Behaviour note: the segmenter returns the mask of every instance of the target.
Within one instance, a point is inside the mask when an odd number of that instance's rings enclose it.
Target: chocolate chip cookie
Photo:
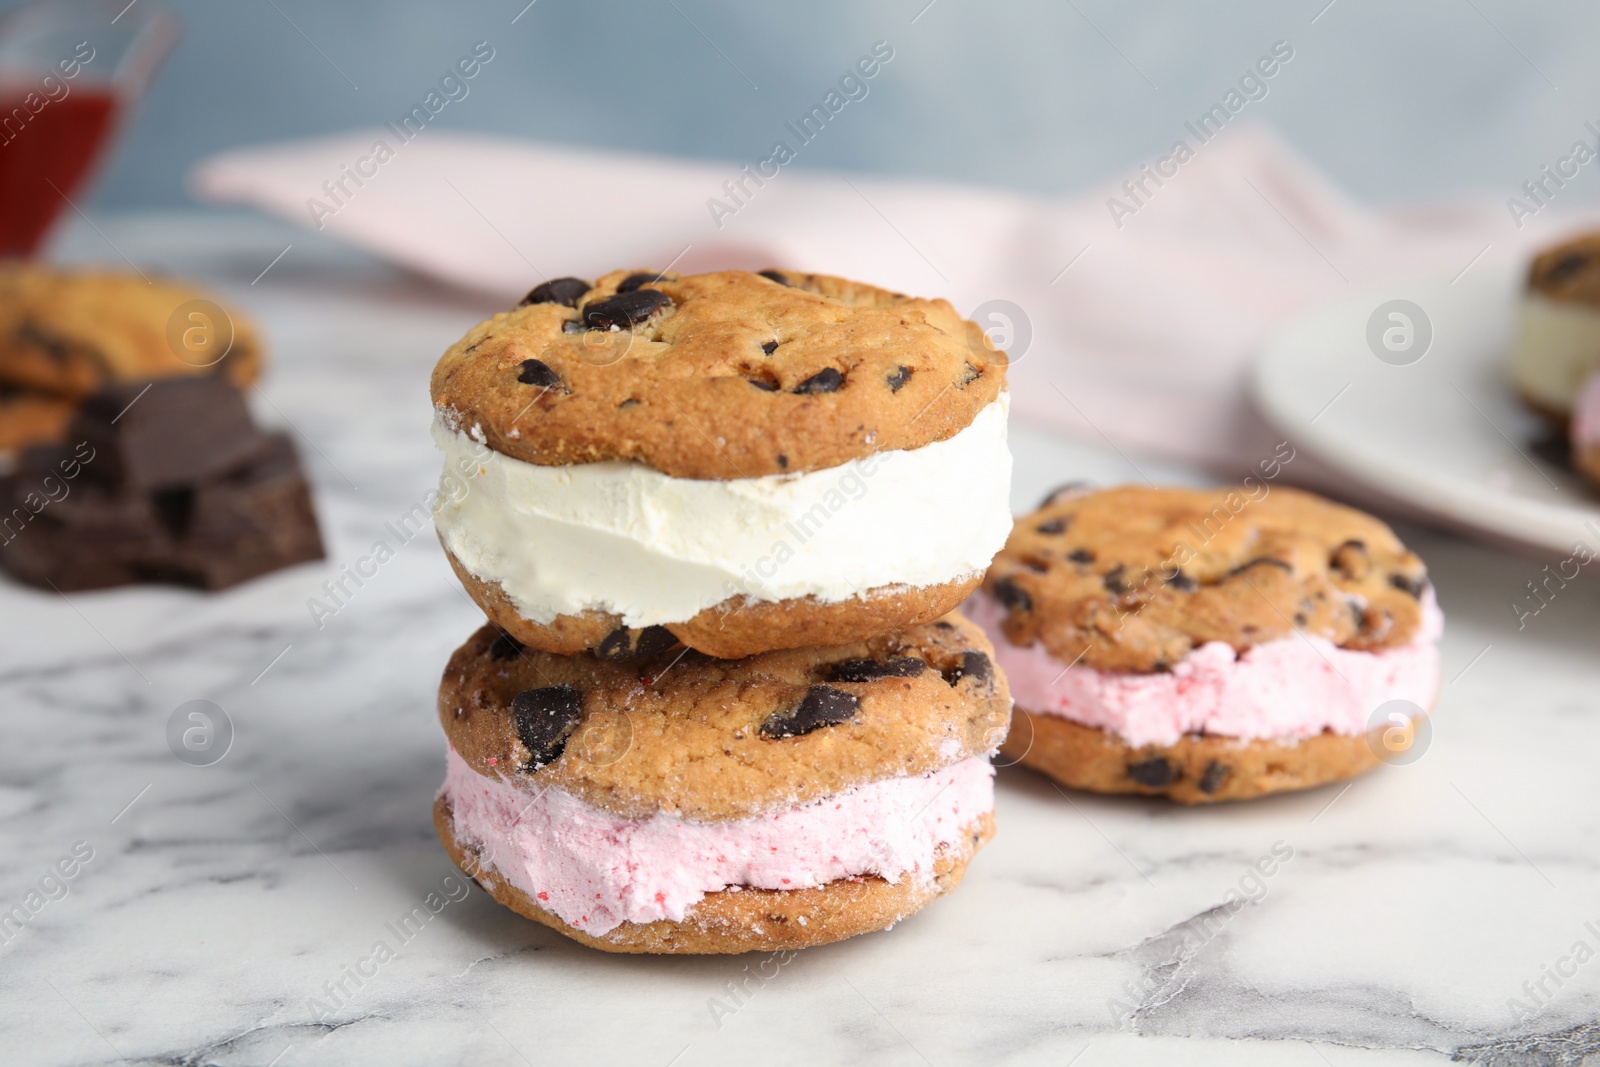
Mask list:
[[[919,299],[830,276],[780,271],[722,271],[695,276],[617,270],[593,283],[567,277],[539,285],[518,306],[475,327],[443,356],[432,375],[432,401],[460,426],[478,428],[491,449],[530,463],[556,465],[614,460],[637,461],[676,478],[738,479],[832,468],[879,451],[917,448],[957,433],[1004,391],[1006,362],[975,323],[965,320],[944,300]]]

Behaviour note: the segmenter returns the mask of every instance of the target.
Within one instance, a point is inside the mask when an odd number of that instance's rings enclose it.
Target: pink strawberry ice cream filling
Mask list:
[[[1006,610],[987,594],[975,593],[962,610],[989,634],[1017,706],[1035,714],[1057,716],[1114,734],[1131,746],[1172,745],[1187,733],[1290,742],[1328,732],[1352,736],[1367,733],[1374,712],[1392,700],[1406,700],[1427,711],[1437,694],[1440,675],[1438,644],[1444,620],[1430,586],[1422,596],[1423,624],[1417,636],[1405,646],[1376,652],[1344,649],[1319,636],[1298,634],[1266,642],[1239,654],[1226,642],[1208,642],[1193,649],[1167,672],[1125,673],[1064,664],[1038,643],[1025,648],[1009,644],[1000,627]]]
[[[1580,449],[1587,449],[1600,446],[1600,373],[1596,373],[1587,380],[1573,409],[1570,431],[1573,447]]]
[[[959,843],[975,821],[993,809],[993,771],[986,756],[970,757],[923,776],[891,778],[759,817],[727,822],[698,822],[662,812],[643,819],[622,818],[599,809],[558,788],[536,791],[477,773],[452,748],[441,795],[449,799],[457,841],[480,850],[483,869],[496,872],[574,928],[599,936],[626,922],[680,921],[706,894],[729,888],[800,889],[844,878],[875,875],[894,883],[905,877],[932,879],[938,850]]]

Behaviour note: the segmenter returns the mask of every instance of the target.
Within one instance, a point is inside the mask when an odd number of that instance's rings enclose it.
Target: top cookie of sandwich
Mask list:
[[[672,477],[730,479],[830,468],[880,451],[911,449],[955,435],[1004,390],[1006,362],[977,325],[961,318],[947,301],[912,298],[839,278],[786,272],[725,271],[686,276],[616,271],[593,283],[567,277],[539,285],[515,308],[478,325],[445,353],[432,374],[432,400],[445,419],[467,432],[481,431],[489,447],[510,457],[545,466],[612,460],[638,461]]]
[[[0,270],[0,380],[71,398],[82,398],[109,383],[222,372],[240,389],[257,379],[261,356],[252,324],[184,283],[114,272],[61,272],[33,265],[9,264]]]
[[[1424,564],[1378,519],[1299,490],[1259,486],[1200,490],[1123,487],[1097,492],[1059,492],[1036,512],[1020,519],[985,580],[984,591],[1008,610],[1002,628],[1010,643],[1025,647],[1039,640],[1054,658],[1102,670],[1146,672],[1167,669],[1199,644],[1222,640],[1239,651],[1299,632],[1321,636],[1343,648],[1374,651],[1404,646],[1421,632],[1422,598],[1429,585]]]
[[[1577,236],[1550,248],[1536,256],[1530,267],[1527,282],[1527,290],[1553,300],[1600,305],[1600,233],[1590,233]]]

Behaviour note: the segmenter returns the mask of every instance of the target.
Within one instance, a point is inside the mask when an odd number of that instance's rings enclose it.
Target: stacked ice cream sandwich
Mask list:
[[[1006,734],[1011,700],[985,635],[956,612],[1011,531],[1004,357],[945,301],[916,299],[828,276],[730,271],[696,275],[615,272],[593,283],[566,277],[537,286],[517,307],[473,328],[434,370],[435,437],[446,458],[436,525],[451,565],[490,621],[452,656],[438,704],[449,745],[448,772],[434,814],[445,847],[500,903],[589,945],[614,951],[700,953],[799,948],[890,926],[955,885],[994,825],[990,755]]]

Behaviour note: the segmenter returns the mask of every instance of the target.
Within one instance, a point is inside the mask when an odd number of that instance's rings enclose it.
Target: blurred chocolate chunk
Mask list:
[[[263,435],[252,422],[242,394],[220,374],[113,385],[88,399],[69,428],[68,440],[85,441],[98,453],[93,473],[96,480],[114,482],[131,489],[157,489],[179,486],[222,474],[240,465],[263,447]]]
[[[309,487],[287,435],[262,433],[253,425],[241,395],[221,378],[176,380],[108,389],[90,399],[64,445],[28,450],[14,475],[0,482],[0,569],[25,582],[66,592],[161,581],[216,591],[283,567],[324,557]]]

